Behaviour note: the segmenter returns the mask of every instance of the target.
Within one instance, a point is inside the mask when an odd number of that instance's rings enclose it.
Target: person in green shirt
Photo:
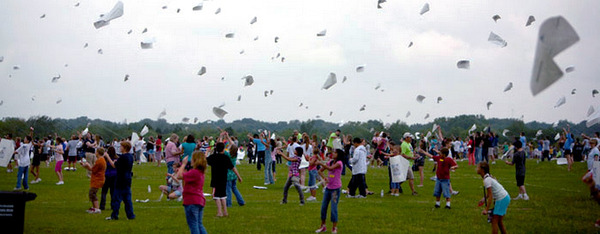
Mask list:
[[[400,155],[406,159],[409,160],[409,165],[407,175],[407,180],[409,181],[409,185],[412,192],[412,195],[417,195],[417,193],[414,188],[414,175],[412,171],[412,167],[414,160],[419,158],[414,156],[413,149],[411,142],[413,137],[411,133],[407,132],[403,134],[403,140],[401,146],[401,153]]]
[[[332,132],[330,135],[326,146],[331,150],[333,149],[333,141],[337,138],[338,138],[341,133],[340,129],[336,130],[336,132]]]

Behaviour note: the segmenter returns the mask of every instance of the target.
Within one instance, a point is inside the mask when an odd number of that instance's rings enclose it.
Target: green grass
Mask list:
[[[95,233],[119,231],[129,233],[188,233],[184,211],[180,202],[168,201],[155,202],[159,195],[158,185],[164,183],[165,166],[158,168],[154,165],[134,165],[133,199],[151,199],[149,203],[134,203],[136,219],[131,221],[126,219],[122,206],[119,221],[107,221],[103,219],[110,214],[108,210],[96,216],[84,212],[91,206],[87,198],[89,182],[82,167],[75,172],[65,172],[65,185],[57,186],[52,162],[50,167],[41,166],[42,183],[30,185],[30,191],[39,196],[26,204],[25,233],[47,232],[52,233]],[[369,188],[376,193],[366,199],[352,199],[341,197],[339,207],[339,230],[343,233],[393,233],[404,232],[427,233],[435,232],[468,233],[488,233],[491,229],[477,204],[482,195],[482,180],[475,172],[475,167],[459,161],[460,168],[452,174],[452,186],[461,193],[452,198],[452,210],[433,209],[434,199],[432,195],[434,182],[427,179],[433,175],[431,162],[426,162],[425,187],[417,188],[418,196],[407,195],[408,184],[403,184],[405,193],[399,197],[386,196],[381,198],[379,194],[382,188],[387,192],[387,168],[368,168],[367,179]],[[531,201],[511,201],[505,222],[508,232],[529,233],[571,233],[580,232],[589,233],[598,231],[592,223],[600,216],[597,203],[589,199],[589,192],[580,180],[585,170],[585,163],[575,163],[573,172],[567,172],[566,167],[546,162],[538,164],[530,159],[527,163],[526,185]],[[247,204],[243,208],[235,205],[229,208],[229,218],[216,218],[216,204],[208,198],[204,214],[204,224],[209,233],[311,233],[318,228],[320,221],[320,202],[308,203],[302,207],[298,205],[295,189],[290,190],[288,204],[280,205],[287,167],[283,165],[277,165],[277,182],[266,190],[256,190],[251,186],[263,184],[263,172],[257,171],[255,165],[238,165],[238,167],[245,181],[238,185]],[[503,163],[492,166],[492,173],[514,198],[518,192],[514,176],[514,168]],[[12,190],[16,182],[16,173],[1,171],[0,190]],[[208,172],[204,190],[209,191],[210,172]],[[350,175],[342,177],[344,186],[349,181]],[[147,192],[147,185],[152,185],[152,193]],[[321,201],[322,193],[318,192],[316,197]],[[328,229],[331,224],[328,217]]]

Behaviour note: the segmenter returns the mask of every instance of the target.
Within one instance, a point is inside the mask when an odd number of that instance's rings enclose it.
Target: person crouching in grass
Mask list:
[[[433,159],[437,164],[436,176],[437,176],[435,185],[434,194],[433,194],[436,198],[435,208],[440,208],[440,198],[442,194],[446,199],[446,204],[445,208],[450,209],[451,194],[450,191],[450,170],[455,170],[458,166],[452,157],[448,157],[449,151],[447,148],[442,148],[440,152],[441,156],[434,156],[425,151],[420,148],[420,152]]]
[[[81,164],[84,168],[91,172],[91,176],[89,194],[89,198],[92,204],[91,208],[87,210],[88,213],[93,214],[101,213],[98,200],[97,195],[98,190],[103,187],[105,180],[106,161],[104,160],[105,150],[102,148],[97,148],[95,154],[96,160],[92,168],[89,163],[86,162]]]
[[[506,229],[503,222],[503,218],[506,214],[507,208],[510,203],[511,198],[508,193],[498,181],[489,174],[489,165],[485,162],[480,162],[478,165],[477,172],[483,179],[485,190],[485,196],[479,203],[485,203],[485,208],[482,212],[482,215],[488,215],[490,211],[491,201],[494,200],[494,207],[492,211],[492,233],[498,233],[498,229],[502,233],[506,233]]]

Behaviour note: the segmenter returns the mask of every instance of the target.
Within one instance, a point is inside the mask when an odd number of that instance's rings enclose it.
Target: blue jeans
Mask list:
[[[439,179],[439,177],[436,181],[434,189],[434,192],[433,196],[439,198],[443,193],[444,198],[450,198],[450,180],[446,179]]]
[[[316,170],[311,170],[309,171],[309,175],[308,186],[312,186],[316,184],[316,179],[318,175],[318,171],[315,169]],[[315,190],[313,189],[311,188],[311,190]]]
[[[264,183],[267,184],[273,184],[274,182],[272,170],[273,165],[272,161],[273,162],[269,154],[265,158]]]
[[[18,167],[17,181],[16,188],[19,189],[21,188],[21,182],[22,184],[24,189],[29,189],[28,182],[28,170],[29,166],[25,166],[27,167]],[[22,178],[23,176],[23,180]]]
[[[167,166],[168,174],[173,174],[174,172],[173,166],[175,162],[176,161],[170,161],[172,162],[167,162]],[[168,180],[169,178],[167,175],[166,179]]]
[[[117,220],[118,216],[122,200],[125,206],[125,211],[128,218],[129,219],[133,219],[135,218],[135,214],[133,213],[133,209],[131,197],[131,188],[130,187],[126,188],[115,188],[115,190],[113,194],[115,198],[111,197],[111,201],[113,209],[112,211],[111,218]]]
[[[482,148],[480,147],[476,147],[475,150],[475,161],[476,165],[480,162],[482,161]]]
[[[187,223],[190,230],[191,234],[199,234],[201,233],[204,234],[208,232],[206,230],[202,223],[203,213],[203,211],[204,207],[198,204],[192,204],[188,205],[184,205],[184,208],[186,216]]]
[[[227,180],[226,195],[227,193],[226,203],[227,207],[231,207],[232,203],[232,190],[233,192],[233,193],[236,197],[236,199],[239,205],[241,206],[245,205],[245,200],[244,202],[243,198],[236,185],[237,181],[235,180],[229,180],[228,182]]]
[[[330,202],[331,200],[331,222],[335,222],[334,223],[338,222],[338,210],[337,208],[341,192],[341,188],[335,189],[331,189],[327,188],[324,193],[321,208],[321,220],[325,222],[327,214],[327,209]]]

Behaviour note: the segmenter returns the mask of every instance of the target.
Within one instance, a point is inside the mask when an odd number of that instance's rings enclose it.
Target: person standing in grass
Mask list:
[[[102,188],[101,193],[100,210],[105,210],[106,198],[106,196],[110,189],[111,202],[110,204],[111,206],[111,211],[112,209],[112,201],[114,198],[115,184],[117,173],[117,171],[115,167],[109,163],[107,163],[107,165],[105,173],[105,182]],[[108,157],[112,160],[114,161],[118,159],[118,156],[117,156],[115,147],[111,146],[107,149],[107,151]]]
[[[308,169],[309,173],[309,180],[308,185],[310,188],[310,192],[311,196],[310,197],[305,200],[307,201],[316,201],[316,191],[317,187],[316,186],[315,187],[318,174],[317,166],[319,162],[319,157],[320,153],[318,148],[314,148],[313,153],[309,159],[309,165]],[[341,155],[340,156],[343,156],[343,154]]]
[[[296,189],[299,195],[300,205],[304,205],[304,197],[303,192],[299,183],[301,178],[299,178],[300,174],[299,167],[301,161],[300,157],[303,157],[303,149],[299,145],[295,144],[294,152],[290,152],[288,146],[288,152],[289,156],[281,155],[284,159],[290,162],[288,177],[286,181],[284,186],[283,197],[281,204],[287,204],[287,199],[289,188],[293,185]],[[295,140],[296,138],[294,135],[293,139]]]
[[[412,169],[413,162],[418,158],[416,157],[415,157],[413,152],[413,148],[411,144],[412,140],[413,137],[411,133],[407,132],[403,134],[403,142],[402,140],[400,155],[409,161],[409,166],[406,179],[409,181],[409,186],[412,191],[412,195],[417,195],[417,193],[414,188],[414,175]]]
[[[524,150],[521,142],[516,140],[513,144],[516,151],[513,156],[512,162],[506,161],[505,163],[509,165],[514,165],[516,170],[516,177],[517,185],[519,189],[519,195],[514,199],[517,200],[521,199],[525,200],[529,200],[524,184],[526,170],[525,165],[526,159]]]
[[[454,160],[450,157],[448,157],[449,151],[447,148],[442,148],[440,152],[440,156],[434,156],[428,153],[421,149],[420,152],[433,159],[437,163],[436,178],[437,176],[434,190],[434,194],[433,194],[436,198],[435,208],[440,208],[440,198],[442,193],[446,200],[446,209],[451,209],[450,204],[451,204],[450,181],[450,170],[454,170],[458,168],[458,166]]]
[[[337,233],[338,215],[338,211],[337,207],[341,193],[342,180],[341,182],[341,172],[343,167],[343,163],[340,158],[346,153],[340,149],[336,149],[331,156],[332,158],[326,165],[320,161],[316,161],[321,167],[318,172],[327,184],[324,193],[321,208],[321,227],[314,232],[319,233],[326,231],[326,223],[327,211],[330,201],[331,203],[331,221],[333,224],[332,233]],[[328,176],[324,176],[323,171],[328,169]]]
[[[105,180],[106,162],[104,158],[105,153],[104,148],[98,148],[95,153],[96,158],[95,162],[93,166],[86,162],[82,164],[82,168],[83,167],[89,171],[91,171],[90,187],[89,192],[89,198],[92,204],[91,208],[87,210],[88,213],[93,214],[101,213],[101,209],[99,209],[99,205],[97,195],[98,190],[102,188],[104,184]]]
[[[491,212],[492,215],[492,233],[498,233],[498,229],[502,233],[506,233],[506,229],[503,222],[503,218],[506,214],[507,208],[510,203],[510,197],[508,193],[498,181],[489,174],[490,169],[488,163],[484,162],[480,162],[477,168],[477,172],[483,179],[484,186],[485,190],[485,197],[481,199],[480,204],[485,203],[485,208],[482,212],[482,215],[487,215]],[[492,211],[490,210],[491,202],[494,201],[494,207]]]
[[[239,182],[241,183],[242,179],[236,168],[233,166],[232,162],[229,157],[224,154],[225,144],[222,142],[218,142],[215,149],[215,153],[211,155],[207,158],[207,162],[211,167],[211,183],[210,185],[213,189],[213,199],[215,200],[217,207],[217,217],[228,216],[226,201],[227,195],[226,191],[227,185],[227,175],[229,169],[233,170]],[[185,199],[185,193],[184,196]]]
[[[60,185],[64,184],[62,169],[62,165],[64,161],[63,153],[64,155],[63,147],[63,143],[62,138],[58,137],[56,139],[56,146],[51,146],[51,149],[53,149],[56,162],[55,169],[55,173],[56,173],[59,180],[56,184],[56,185]]]
[[[132,170],[134,159],[132,153],[129,152],[132,148],[130,141],[122,141],[120,144],[120,150],[121,154],[116,162],[113,162],[108,156],[106,158],[111,166],[115,167],[117,171],[116,178],[115,187],[115,191],[111,194],[115,196],[111,198],[111,205],[113,208],[111,216],[106,218],[108,220],[117,220],[120,208],[121,201],[125,206],[126,216],[127,214],[128,219],[135,219],[131,197]]]
[[[30,153],[32,146],[31,142],[33,134],[33,127],[31,127],[30,135],[26,136],[23,143],[16,149],[14,153],[18,155],[16,159],[18,167],[17,182],[16,186],[14,190],[20,190],[22,185],[25,190],[29,190],[28,177],[28,169],[30,165]]]
[[[237,181],[238,177],[235,172],[229,168],[227,176],[227,184],[226,189],[227,187],[226,196],[227,194],[226,205],[227,207],[231,207],[232,203],[232,196],[235,195],[237,201],[239,206],[244,206],[245,202],[242,196],[237,187]],[[229,158],[234,168],[236,167],[238,150],[237,144],[236,146],[232,141],[229,152],[225,154],[229,156]]]
[[[187,223],[191,233],[193,234],[208,233],[202,223],[203,216],[203,212],[206,202],[203,193],[203,189],[205,178],[205,172],[207,165],[207,160],[204,153],[205,152],[197,151],[192,154],[191,169],[184,172],[184,169],[188,163],[188,157],[183,158],[183,163],[177,174],[178,179],[183,179],[184,183],[183,194],[183,204],[186,216]]]
[[[356,189],[358,188],[360,194],[356,198],[366,198],[366,182],[365,177],[367,170],[366,160],[368,152],[363,144],[362,140],[359,138],[353,138],[353,144],[355,148],[352,156],[350,160],[352,167],[352,177],[351,182],[349,186],[348,197],[355,197]]]

